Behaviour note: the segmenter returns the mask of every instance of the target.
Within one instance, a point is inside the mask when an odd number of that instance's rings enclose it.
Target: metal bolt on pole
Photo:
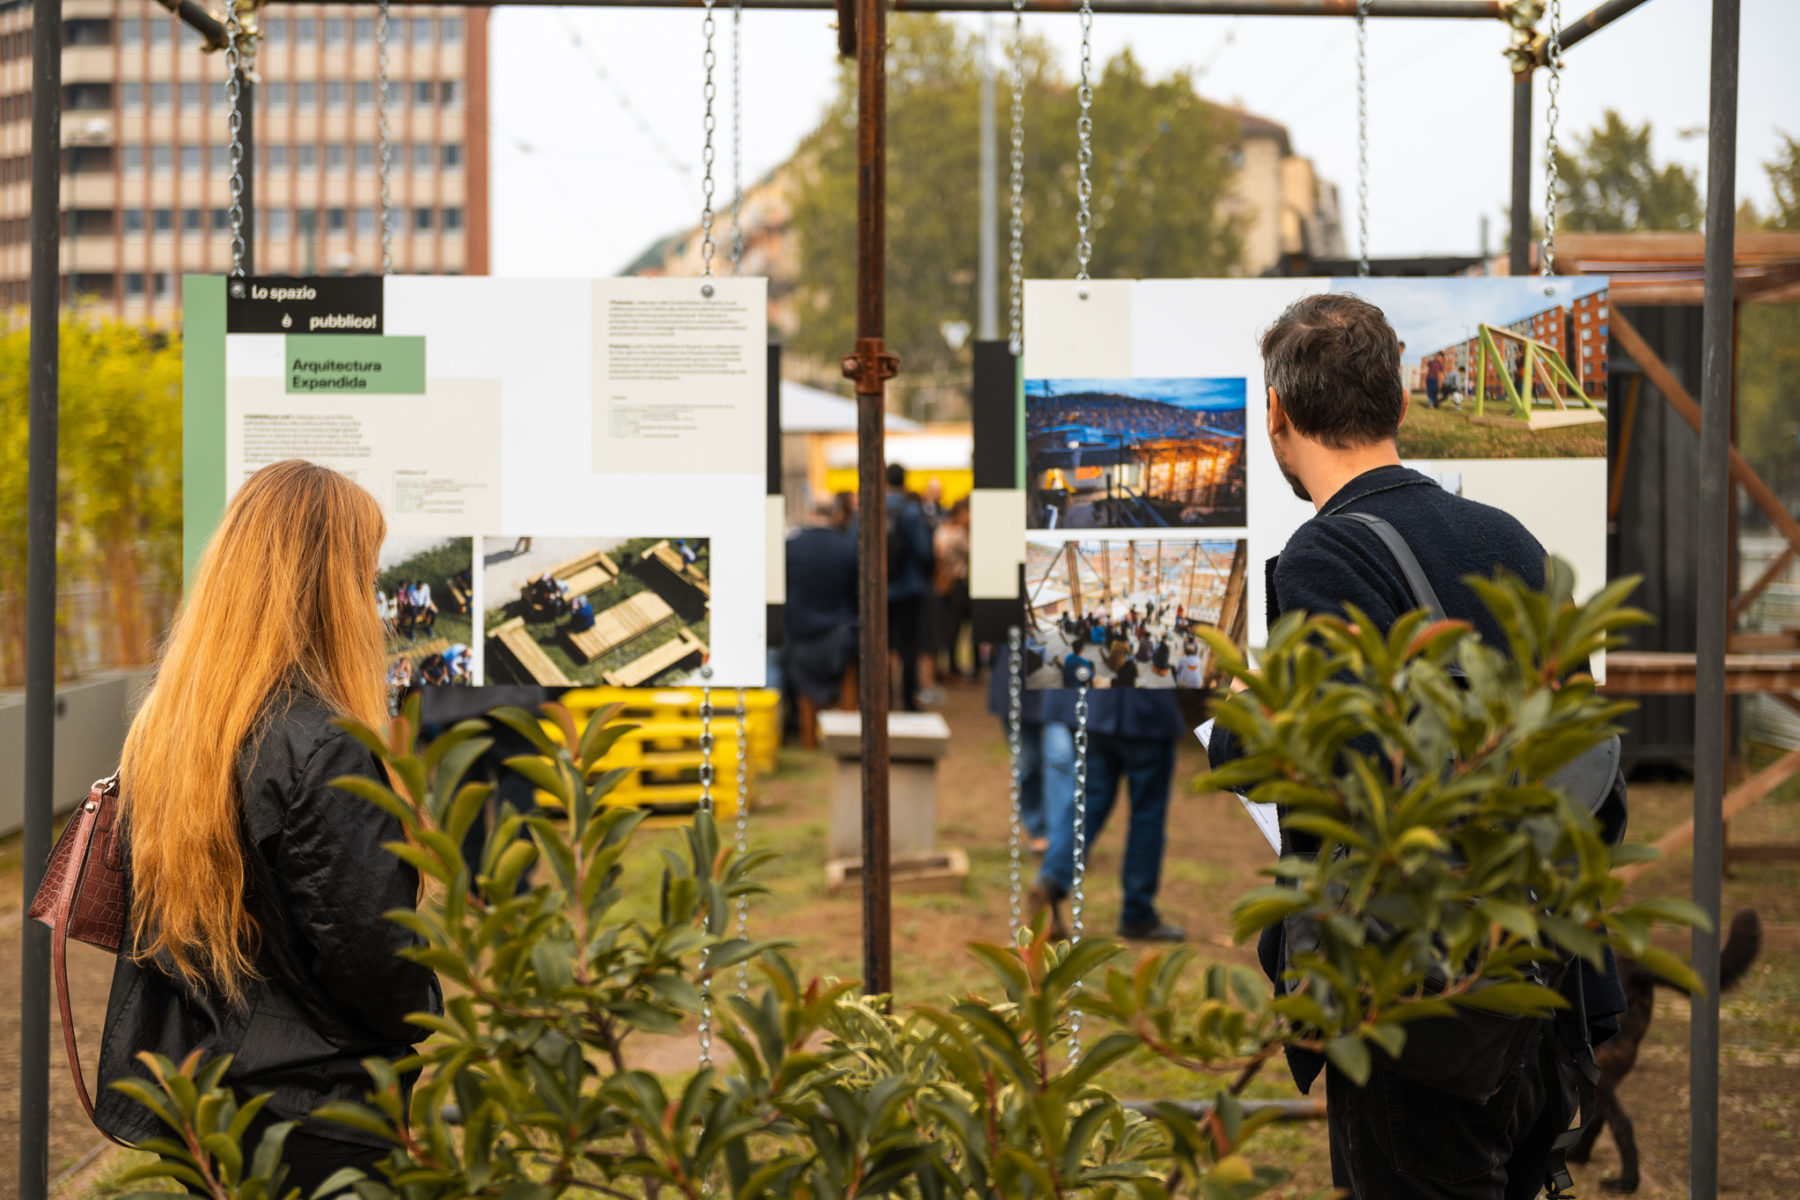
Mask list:
[[[53,825],[57,503],[59,370],[60,248],[59,218],[62,12],[60,0],[34,0],[31,149],[31,237],[26,615],[26,681],[24,769],[23,900],[28,907],[41,880]],[[50,943],[47,928],[32,920],[21,926],[19,1200],[43,1200],[48,1190],[48,1106],[50,1027]]]
[[[1728,638],[1727,596],[1722,584],[1728,577],[1730,419],[1733,384],[1735,167],[1740,20],[1740,0],[1713,0],[1702,358],[1702,413],[1698,501],[1700,528],[1716,534],[1702,539],[1696,563],[1699,596],[1696,638],[1696,774],[1694,796],[1693,898],[1711,919],[1711,929],[1694,929],[1692,937],[1693,966],[1705,990],[1693,997],[1690,1033],[1690,1196],[1710,1197],[1718,1194],[1720,1016],[1718,993],[1723,852],[1723,802],[1726,745],[1724,661]]]

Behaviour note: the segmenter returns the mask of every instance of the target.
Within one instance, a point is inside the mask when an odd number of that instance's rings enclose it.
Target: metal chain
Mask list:
[[[1022,631],[1017,625],[1008,628],[1008,713],[1007,728],[1010,770],[1009,868],[1010,928],[1012,940],[1016,945],[1022,925],[1022,774],[1021,769],[1023,660]]]
[[[712,277],[715,246],[713,236],[715,183],[713,170],[715,157],[714,136],[716,125],[714,106],[717,88],[714,79],[716,56],[713,43],[715,30],[714,0],[705,0],[703,24],[704,45],[703,58],[704,73],[703,96],[705,105],[703,123],[704,141],[702,159],[703,166],[701,232],[702,275]]]
[[[1078,144],[1076,280],[1087,280],[1092,256],[1091,171],[1093,162],[1091,113],[1093,90],[1091,83],[1092,57],[1091,37],[1093,18],[1092,0],[1082,0],[1080,11],[1081,48],[1079,85],[1077,93],[1079,112],[1077,123]]]
[[[732,135],[731,168],[732,175],[731,246],[731,274],[739,274],[745,246],[742,222],[743,192],[741,178],[741,46],[742,0],[733,0],[732,11],[731,74],[732,78]]]
[[[1550,22],[1546,55],[1548,104],[1547,109],[1546,186],[1541,274],[1548,276],[1554,272],[1555,244],[1559,177],[1557,127],[1559,112],[1560,72],[1562,64],[1562,31],[1561,0],[1551,0],[1549,11]]]
[[[735,829],[735,849],[740,860],[748,854],[748,818],[749,796],[747,711],[746,692],[739,688],[735,712],[737,744],[736,767],[737,801]],[[736,936],[741,939],[748,937],[748,895],[740,895],[736,900]],[[749,964],[745,961],[737,967],[737,993],[747,998],[749,987]]]
[[[712,791],[714,772],[712,760],[713,740],[711,729],[712,712],[711,665],[703,665],[700,670],[702,678],[700,712],[701,723],[699,780],[700,786],[699,809],[710,817],[714,810]],[[701,1004],[699,1030],[699,1065],[703,1069],[711,1067],[712,1023],[712,992],[710,981],[703,978],[707,969],[708,951],[702,951],[699,968],[703,977],[700,987]]]
[[[1024,272],[1023,263],[1024,120],[1025,56],[1023,16],[1024,0],[1013,0],[1013,27],[1011,48],[1010,177],[1009,351],[1016,357],[1022,354],[1022,289]]]
[[[228,111],[230,194],[229,223],[231,239],[231,277],[241,277],[244,273],[244,260],[247,248],[244,233],[243,191],[244,187],[244,154],[240,86],[242,63],[239,46],[242,31],[238,0],[228,0],[226,8],[226,46],[225,59]]]
[[[385,276],[392,273],[392,250],[393,216],[391,193],[392,144],[390,119],[391,87],[389,54],[390,46],[390,13],[388,0],[380,0],[376,26],[377,66],[379,208],[381,273]]]
[[[1088,702],[1091,683],[1091,669],[1078,666],[1075,712],[1073,812],[1074,849],[1071,894],[1071,946],[1079,946],[1084,932],[1085,874],[1087,848],[1086,807],[1088,764]],[[1070,1017],[1069,1062],[1078,1062],[1081,1055],[1081,1013],[1075,1010]],[[1073,990],[1080,990],[1079,979],[1073,986]]]
[[[1359,252],[1358,275],[1364,277],[1370,276],[1368,202],[1369,188],[1368,133],[1368,92],[1366,24],[1369,0],[1358,0],[1356,12],[1357,68],[1357,141],[1358,155],[1357,212],[1359,232]]]

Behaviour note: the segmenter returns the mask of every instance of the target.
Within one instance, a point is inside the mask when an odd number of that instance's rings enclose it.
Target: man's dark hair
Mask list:
[[[1264,361],[1266,386],[1273,388],[1297,432],[1339,450],[1396,438],[1402,414],[1403,393],[1398,338],[1379,308],[1354,294],[1338,292],[1312,295],[1293,302],[1263,334],[1260,345]]]
[[[886,467],[887,483],[892,488],[903,489],[906,481],[906,469],[902,464],[895,462],[889,462]]]

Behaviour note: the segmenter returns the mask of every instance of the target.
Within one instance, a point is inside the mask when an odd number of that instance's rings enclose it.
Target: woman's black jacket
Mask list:
[[[432,971],[395,955],[416,939],[382,914],[415,905],[417,872],[381,847],[403,837],[399,822],[369,802],[329,785],[346,774],[383,779],[377,759],[365,746],[331,723],[333,714],[309,694],[287,690],[274,699],[239,758],[247,906],[261,934],[254,958],[258,977],[246,982],[243,1004],[233,1007],[209,989],[192,986],[157,960],[140,962],[122,951],[115,968],[100,1055],[96,1118],[102,1129],[128,1141],[166,1134],[157,1117],[103,1084],[130,1074],[147,1075],[134,1056],[147,1049],[178,1062],[194,1049],[234,1058],[224,1080],[242,1098],[271,1091],[265,1112],[276,1119],[301,1119],[306,1133],[364,1145],[381,1145],[380,1140],[345,1126],[305,1118],[328,1100],[361,1100],[371,1086],[362,1058],[403,1058],[425,1034],[405,1019],[410,1012],[442,1012],[440,988]],[[130,779],[121,780],[129,804]]]

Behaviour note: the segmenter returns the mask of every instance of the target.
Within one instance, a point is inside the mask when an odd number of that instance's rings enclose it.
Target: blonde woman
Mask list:
[[[129,936],[115,970],[100,1058],[101,1080],[143,1073],[134,1055],[151,1050],[178,1061],[192,1051],[233,1056],[225,1081],[243,1098],[272,1092],[246,1147],[274,1120],[302,1120],[287,1141],[288,1182],[308,1192],[343,1165],[369,1168],[385,1154],[378,1140],[344,1126],[306,1119],[326,1100],[360,1099],[371,1086],[360,1059],[403,1057],[424,1034],[406,1021],[408,1013],[442,1008],[432,972],[396,956],[412,939],[382,913],[415,903],[417,874],[381,848],[402,835],[396,820],[330,783],[348,774],[382,778],[377,758],[332,721],[345,716],[378,726],[387,717],[382,620],[370,597],[385,523],[373,496],[335,471],[293,460],[264,467],[242,486],[207,548],[164,646],[151,690],[129,731],[121,761],[121,793],[130,854]],[[164,1133],[152,1114],[109,1089],[101,1092],[96,1117],[106,1131],[131,1142]]]

